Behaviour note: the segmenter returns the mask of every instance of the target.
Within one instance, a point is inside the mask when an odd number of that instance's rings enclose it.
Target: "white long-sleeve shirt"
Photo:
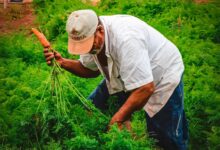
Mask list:
[[[105,53],[107,57],[108,66],[107,70],[109,75],[110,80],[106,80],[109,93],[112,94],[122,91],[129,91],[140,87],[153,81],[156,89],[144,107],[144,109],[150,117],[153,117],[166,103],[179,83],[184,70],[184,67],[181,55],[177,47],[159,32],[146,23],[135,17],[127,15],[116,15],[112,16],[99,16],[105,30]],[[98,60],[96,55],[90,54],[80,55],[80,62],[86,67],[92,70],[98,70],[98,68],[105,77],[105,71],[103,70]]]

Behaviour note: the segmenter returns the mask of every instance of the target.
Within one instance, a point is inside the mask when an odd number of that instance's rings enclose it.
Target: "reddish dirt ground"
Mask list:
[[[36,16],[35,17],[34,11],[32,7],[31,3],[20,4],[16,3],[18,4],[9,3],[6,9],[3,9],[3,4],[0,4],[0,35],[9,34],[14,32],[25,31],[30,31],[30,28],[36,26],[35,20]],[[93,5],[97,5],[98,4],[100,0],[91,0],[91,4]]]
[[[36,26],[34,23],[36,18],[32,9],[31,4],[9,4],[7,8],[5,9],[3,9],[3,4],[0,8],[0,34],[7,34],[20,31],[26,31],[30,30],[31,27]]]

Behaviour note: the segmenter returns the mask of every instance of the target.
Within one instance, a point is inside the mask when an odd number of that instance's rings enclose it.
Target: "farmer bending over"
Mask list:
[[[92,78],[102,74],[105,78],[92,93],[89,97],[97,108],[104,110],[106,107],[107,101],[110,95],[117,95],[122,105],[112,118],[109,125],[116,123],[120,126],[124,124],[129,124],[129,120],[134,112],[143,108],[146,112],[147,129],[151,137],[158,140],[158,145],[168,150],[177,149],[184,150],[187,148],[188,134],[187,122],[185,116],[183,104],[183,86],[182,79],[184,68],[182,57],[177,47],[160,33],[150,26],[136,17],[127,15],[97,16],[95,12],[91,10],[79,10],[71,13],[67,21],[66,28],[69,37],[68,42],[68,50],[70,54],[80,55],[80,60],[75,60],[65,59],[57,52],[54,54],[50,52],[45,47],[44,52],[48,65],[52,64],[50,59],[55,58],[62,68],[78,76],[88,78]]]

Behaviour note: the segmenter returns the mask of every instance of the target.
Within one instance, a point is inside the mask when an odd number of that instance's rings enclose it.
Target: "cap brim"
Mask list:
[[[68,50],[70,54],[80,55],[83,54],[89,53],[93,46],[94,39],[94,35],[92,35],[92,36],[86,39],[87,40],[79,41],[73,40],[70,36],[68,39]]]

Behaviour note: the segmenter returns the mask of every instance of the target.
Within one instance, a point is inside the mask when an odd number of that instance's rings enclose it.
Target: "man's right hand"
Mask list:
[[[50,67],[52,64],[52,59],[54,59],[55,57],[55,60],[59,63],[60,67],[64,59],[61,55],[61,54],[56,51],[54,51],[54,53],[49,50],[51,49],[47,48],[44,48],[44,55],[47,63]]]
[[[98,70],[96,71],[91,70],[83,66],[79,60],[75,60],[63,58],[57,51],[51,52],[52,51],[48,48],[44,48],[44,54],[46,61],[49,66],[53,65],[52,60],[55,59],[57,63],[61,66],[60,67],[78,76],[86,78],[92,78],[96,77],[101,73]]]

